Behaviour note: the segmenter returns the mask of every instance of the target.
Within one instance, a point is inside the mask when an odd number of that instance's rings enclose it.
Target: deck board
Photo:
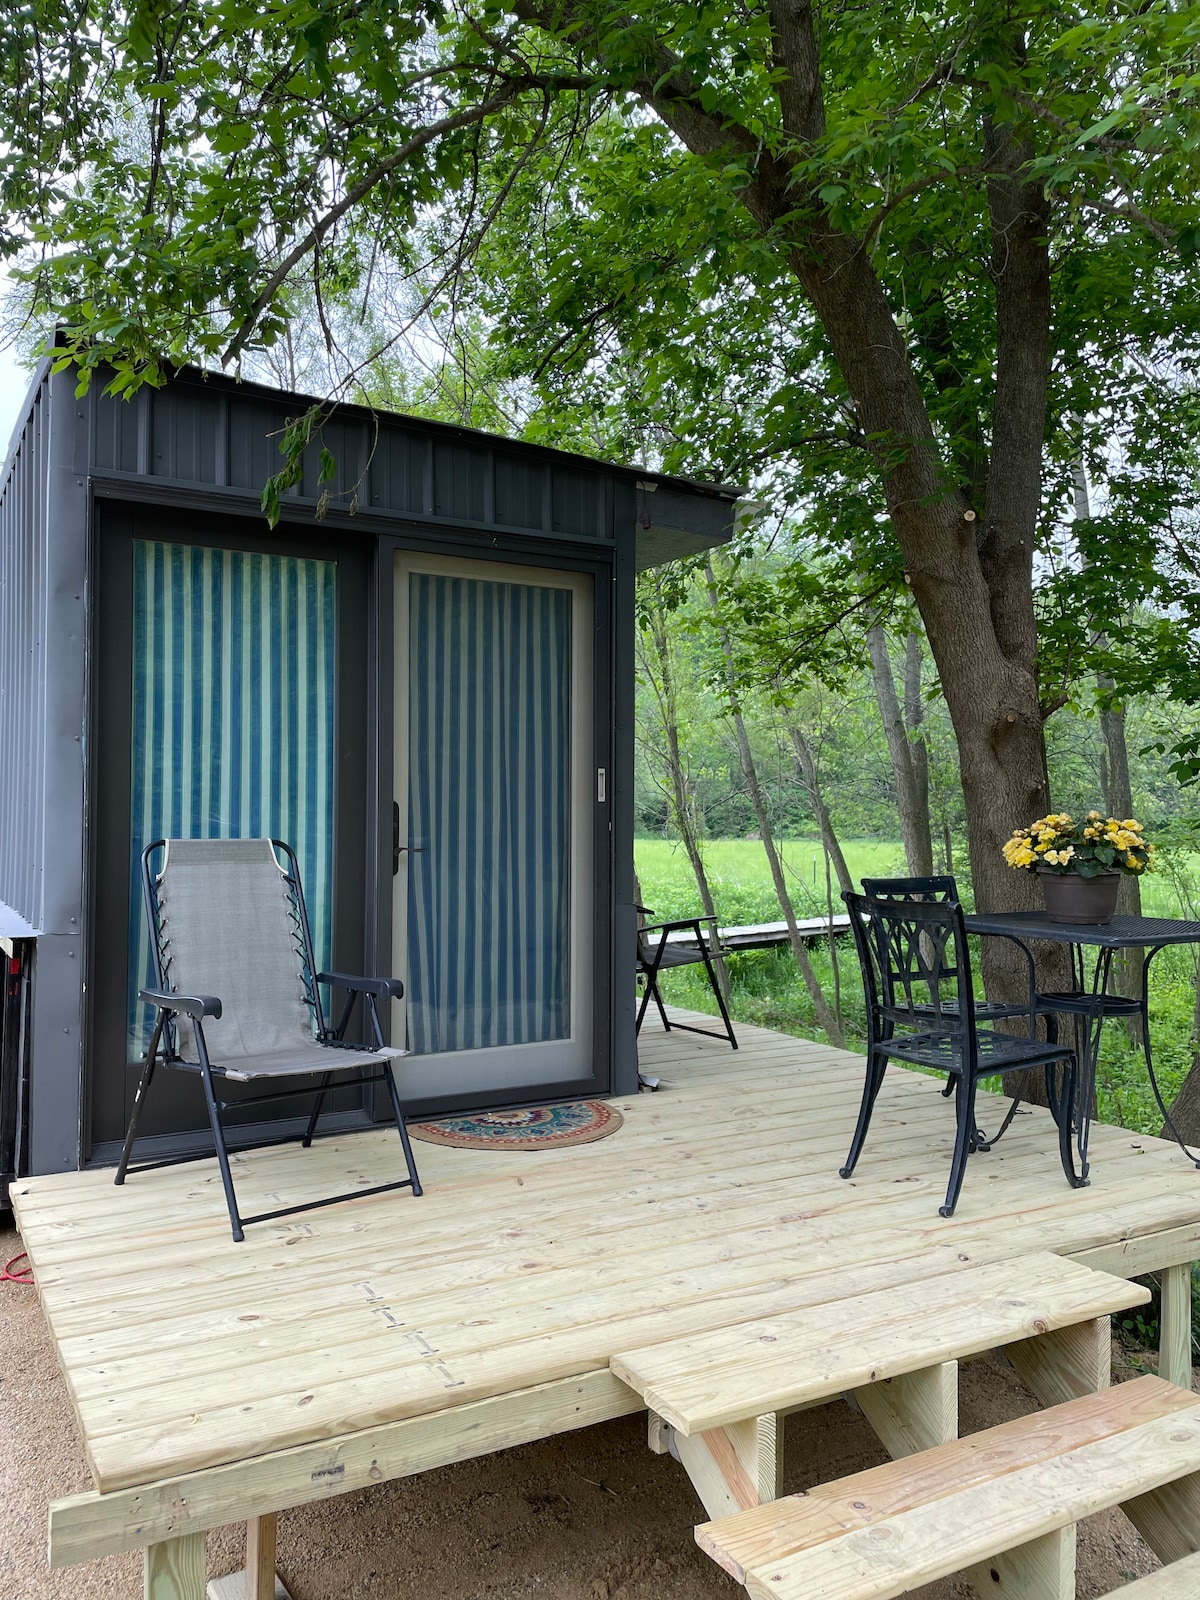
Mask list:
[[[525,1153],[418,1147],[425,1197],[384,1194],[250,1228],[244,1244],[232,1244],[213,1162],[136,1175],[119,1191],[103,1171],[22,1181],[12,1195],[99,1489],[109,1492],[600,1370],[615,1352],[908,1282],[962,1255],[982,1261],[1035,1249],[1076,1255],[1123,1240],[1200,1225],[1200,1176],[1172,1145],[1097,1126],[1090,1188],[1071,1192],[1062,1180],[1051,1119],[1039,1109],[1019,1118],[996,1151],[972,1158],[956,1217],[937,1216],[950,1163],[954,1115],[929,1078],[897,1068],[887,1078],[861,1165],[850,1183],[836,1177],[857,1113],[863,1062],[849,1053],[743,1026],[737,1055],[720,1042],[645,1029],[641,1062],[664,1081],[661,1091],[617,1102],[626,1123],[612,1138],[575,1148]],[[240,1157],[237,1178],[246,1211],[386,1180],[399,1165],[399,1142],[384,1129]],[[999,1104],[983,1099],[981,1122],[998,1121]]]

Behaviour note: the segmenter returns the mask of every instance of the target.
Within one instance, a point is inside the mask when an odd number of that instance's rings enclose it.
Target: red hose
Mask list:
[[[32,1286],[34,1281],[32,1267],[28,1260],[27,1253],[21,1252],[6,1262],[3,1270],[0,1274],[0,1282],[9,1282]],[[17,1263],[25,1261],[25,1266],[18,1267]]]

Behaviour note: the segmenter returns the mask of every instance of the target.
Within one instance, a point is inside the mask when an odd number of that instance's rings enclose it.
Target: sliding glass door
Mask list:
[[[542,1088],[592,1084],[592,847],[596,776],[592,748],[592,579],[588,575],[403,553],[396,558],[395,825],[393,947],[407,990],[394,1018],[393,1039],[406,1040],[405,1097],[494,1096],[497,1100],[531,1098]]]

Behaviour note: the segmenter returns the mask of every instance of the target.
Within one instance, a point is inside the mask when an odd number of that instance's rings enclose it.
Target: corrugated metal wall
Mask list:
[[[598,540],[612,539],[611,482],[606,472],[458,430],[372,417],[356,407],[334,414],[305,455],[303,482],[285,498],[306,506],[320,499],[319,455],[322,444],[335,455],[335,480],[327,486],[332,508],[396,512],[433,521]],[[142,389],[131,403],[104,395],[100,385],[93,386],[93,468],[100,474],[130,475],[257,493],[282,463],[278,440],[288,421],[301,413],[295,400],[182,377],[158,390]]]
[[[40,388],[20,434],[0,491],[0,899],[36,929],[44,927],[43,871],[45,845],[47,641],[47,506],[49,419],[45,388]]]
[[[85,975],[93,947],[83,868],[95,806],[86,798],[90,493],[203,509],[210,513],[251,511],[266,478],[280,466],[279,433],[304,406],[302,399],[184,373],[158,390],[142,389],[130,404],[104,396],[102,374],[85,397],[75,396],[75,375],[43,373],[0,483],[0,899],[37,932],[29,1112],[31,1172],[69,1171],[83,1159]],[[362,510],[361,532],[391,531],[406,519],[426,531],[496,532],[499,547],[507,534],[614,544],[617,552],[616,747],[611,752],[620,927],[616,959],[623,970],[632,944],[631,872],[632,802],[631,764],[633,567],[686,554],[730,536],[731,497],[629,472],[417,419],[382,417],[351,406],[328,422],[324,441],[337,457],[337,475],[328,487],[331,512]],[[618,988],[617,1093],[635,1084],[631,996]],[[302,484],[290,493],[297,521],[310,519],[323,491],[317,481],[320,440],[308,451]]]

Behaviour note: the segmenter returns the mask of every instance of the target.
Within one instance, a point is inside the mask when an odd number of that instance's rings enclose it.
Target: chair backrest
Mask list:
[[[216,995],[222,1002],[222,1017],[205,1021],[204,1034],[210,1059],[224,1062],[286,1048],[324,1033],[324,1021],[317,989],[311,939],[295,854],[286,844],[268,839],[155,840],[142,854],[143,890],[159,986],[177,993]],[[197,1058],[190,1028],[180,1027],[175,1043],[181,1057],[192,1062]],[[157,875],[151,869],[151,857],[160,850],[164,855]]]
[[[935,875],[926,877],[866,878],[861,880],[864,894],[871,898],[908,900],[919,899],[947,901],[958,901],[959,897],[955,878],[951,875]]]
[[[641,903],[640,884],[635,876],[635,885],[637,896],[635,903],[637,954],[637,963],[648,965],[652,958],[649,941],[643,931],[654,914],[652,909]]]
[[[975,1049],[975,1027],[972,974],[962,907],[955,899],[843,894],[850,915],[852,932],[862,971],[869,1029],[873,1040],[891,1036],[897,1026],[943,1037],[960,1037],[964,1048]]]

